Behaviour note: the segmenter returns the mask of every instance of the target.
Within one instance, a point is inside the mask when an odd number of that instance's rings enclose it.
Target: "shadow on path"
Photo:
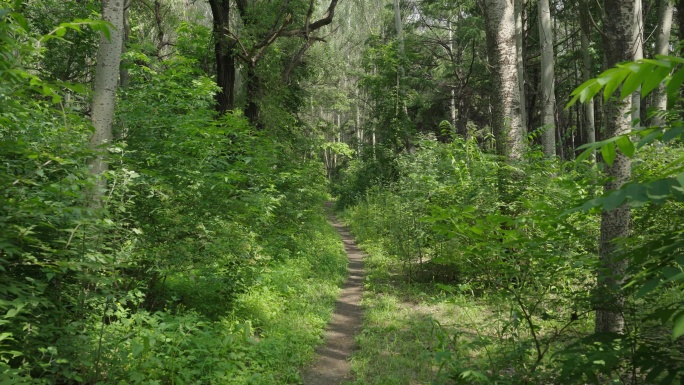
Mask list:
[[[351,379],[349,359],[356,346],[355,341],[355,335],[360,331],[362,324],[362,310],[360,304],[363,288],[363,254],[357,247],[351,234],[333,215],[329,214],[328,219],[341,237],[349,260],[348,267],[348,278],[342,289],[336,304],[332,320],[328,325],[325,332],[326,343],[317,349],[315,362],[309,367],[302,373],[303,385],[339,385],[342,381]],[[327,202],[326,206],[330,212],[331,204]]]

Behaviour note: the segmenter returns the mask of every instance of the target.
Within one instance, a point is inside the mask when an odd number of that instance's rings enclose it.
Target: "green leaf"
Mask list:
[[[606,79],[608,80],[605,85],[604,94],[604,100],[608,100],[620,86],[625,79],[627,75],[632,72],[627,69],[621,68],[615,68]],[[607,70],[604,74],[608,72]]]
[[[632,157],[635,151],[635,148],[628,136],[620,136],[616,141],[616,143],[621,152],[628,157]]]
[[[627,195],[627,191],[623,189],[612,192],[608,197],[606,197],[603,203],[603,209],[606,211],[610,211],[616,208],[622,204],[625,200]]]
[[[651,64],[645,63],[640,63],[636,65],[637,71],[629,74],[624,83],[620,93],[620,98],[623,99],[637,90],[641,85],[648,74],[655,67]]]
[[[626,192],[626,199],[628,199],[630,203],[633,207],[638,207],[642,206],[650,201],[647,192],[646,186],[642,184],[638,183],[631,183],[623,187]]]
[[[669,128],[667,128],[664,133],[661,140],[664,142],[668,142],[680,136],[684,130],[684,125],[679,125]]]
[[[15,21],[24,31],[29,32],[30,32],[30,28],[28,22],[25,17],[21,14],[17,12],[13,12],[9,14]]]
[[[677,99],[678,101],[679,95],[679,91],[681,86],[684,82],[684,67],[680,67],[671,77],[667,83],[666,88],[668,99],[668,106],[672,106]]]
[[[650,130],[646,130],[640,131],[640,135],[644,135],[644,136],[638,143],[636,148],[640,148],[646,145],[651,143],[655,140],[662,136],[662,130],[660,129],[648,129]]]
[[[636,295],[636,298],[641,298],[652,291],[659,286],[661,281],[660,278],[653,278],[645,283],[639,290]]]
[[[600,90],[602,86],[598,83],[596,79],[589,79],[576,88],[571,94],[573,97],[570,101],[566,106],[566,109],[570,107],[579,99],[583,104],[587,99],[591,99]]]
[[[664,200],[670,196],[670,189],[674,181],[673,179],[662,179],[651,182],[648,185],[648,195],[652,200],[657,201]]]
[[[614,143],[607,143],[601,147],[601,151],[604,161],[610,166],[612,166],[616,156],[616,152],[615,145]]]
[[[681,314],[674,322],[672,336],[673,340],[675,340],[683,335],[684,335],[684,314]]]
[[[658,87],[669,74],[671,69],[668,67],[659,66],[654,69],[646,78],[642,86],[641,95],[645,96]]]

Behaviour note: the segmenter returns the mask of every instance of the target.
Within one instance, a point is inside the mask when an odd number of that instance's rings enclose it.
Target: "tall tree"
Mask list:
[[[555,132],[555,89],[553,36],[549,4],[549,0],[539,0],[538,6],[539,16],[539,31],[541,46],[541,86],[542,108],[542,142],[543,152],[545,156],[554,156],[556,147]]]
[[[523,18],[524,20],[523,12],[525,8],[524,0],[514,0],[516,48],[517,56],[517,67],[519,92],[521,103],[520,102],[521,114],[521,124],[523,128],[523,133],[527,132],[527,115],[525,98],[524,63],[524,31]]]
[[[492,74],[493,91],[492,98],[492,126],[496,139],[497,153],[509,160],[521,160],[524,150],[520,92],[518,81],[517,60],[517,52],[515,36],[515,27],[514,4],[513,0],[485,0],[485,22],[489,62]]]
[[[216,80],[219,90],[216,94],[216,108],[218,112],[222,114],[229,110],[234,108],[235,100],[234,92],[236,77],[234,49],[235,43],[231,36],[230,20],[231,0],[209,0],[214,22],[212,22],[215,46],[216,70]]]
[[[589,5],[586,0],[580,4],[579,21],[580,19],[581,37],[582,65],[582,77],[583,81],[589,80],[592,76],[592,56],[590,51],[592,26],[591,25],[591,17]],[[596,132],[595,128],[594,105],[593,97],[584,104],[584,128],[587,143],[594,143]]]
[[[599,255],[600,260],[597,278],[599,290],[598,295],[599,303],[596,311],[595,328],[596,332],[605,332],[622,333],[624,329],[624,319],[622,311],[624,304],[624,298],[620,291],[628,264],[627,260],[620,257],[616,240],[629,236],[631,212],[627,203],[614,209],[602,212],[600,232]],[[607,66],[611,67],[621,62],[634,59],[635,30],[633,25],[635,6],[634,0],[604,0],[604,9],[611,10],[610,16],[604,22],[603,41]],[[627,133],[631,130],[630,113],[631,103],[627,100],[619,100],[619,90],[606,102],[606,136],[611,137]],[[618,189],[629,180],[631,173],[630,169],[631,165],[630,158],[618,151],[614,160],[605,170],[610,180],[603,186],[606,192]]]
[[[633,13],[634,15],[632,25],[634,30],[633,33],[634,38],[633,45],[633,57],[629,59],[636,61],[642,59],[643,59],[643,31],[644,25],[642,7],[642,0],[634,0],[634,9]],[[632,120],[635,121],[641,118],[641,90],[640,88],[632,94]]]
[[[90,148],[98,151],[98,155],[90,161],[91,173],[98,176],[92,198],[93,202],[97,203],[106,184],[106,179],[101,175],[109,168],[105,153],[101,148],[113,140],[112,129],[120,65],[123,38],[124,18],[124,0],[102,0],[102,11],[103,19],[111,24],[109,38],[101,36],[98,51],[93,90],[93,97],[91,106],[92,114],[92,122],[95,129],[89,143]]]
[[[670,39],[674,6],[674,0],[660,0],[657,32],[655,54],[658,55],[668,55],[669,51]],[[667,96],[664,85],[661,84],[655,94],[654,106],[657,110],[664,111],[667,107]],[[661,125],[664,123],[662,118],[657,114],[653,121],[654,125]]]

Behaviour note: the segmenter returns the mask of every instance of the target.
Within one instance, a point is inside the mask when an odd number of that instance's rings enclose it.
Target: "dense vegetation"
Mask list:
[[[307,154],[318,139],[295,134],[300,129],[292,119],[272,123],[271,131],[257,130],[239,112],[217,116],[214,106],[215,83],[203,69],[203,49],[209,47],[209,27],[176,22],[176,50],[165,58],[143,37],[133,36],[125,56],[128,81],[118,95],[114,142],[107,147],[109,168],[105,173],[107,187],[95,205],[90,196],[97,177],[89,172],[89,158],[101,150],[89,148],[88,91],[79,81],[86,82],[102,22],[71,19],[90,17],[99,5],[56,1],[22,6],[18,3],[0,2],[2,54],[0,119],[1,157],[0,269],[2,273],[0,312],[0,382],[4,384],[47,383],[251,383],[256,384],[297,383],[300,366],[311,359],[345,273],[346,260],[334,230],[325,223],[322,204],[326,197],[323,165]],[[136,17],[149,17],[140,3]]]
[[[326,221],[322,203],[331,198],[368,253],[364,327],[352,363],[355,384],[675,384],[684,379],[684,173],[682,99],[684,63],[667,26],[675,15],[680,40],[684,35],[684,8],[666,1],[605,0],[604,4],[560,1],[401,1],[153,0],[0,0],[0,384],[299,384],[301,368],[311,361],[345,275],[346,258],[337,236]],[[641,32],[654,31],[655,43]]]

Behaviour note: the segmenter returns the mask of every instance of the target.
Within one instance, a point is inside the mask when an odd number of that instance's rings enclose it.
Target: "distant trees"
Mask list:
[[[238,62],[245,67],[246,91],[245,114],[252,123],[259,123],[261,93],[265,82],[257,67],[268,53],[269,48],[282,38],[300,38],[304,40],[304,45],[288,52],[285,59],[281,59],[279,65],[283,76],[288,79],[294,67],[301,63],[303,56],[314,41],[322,40],[315,34],[319,29],[332,23],[338,0],[331,0],[328,7],[320,18],[315,21],[314,16],[317,3],[312,1],[307,4],[274,1],[263,4],[258,4],[249,0],[240,0],[235,3],[235,8],[231,9],[232,3],[227,0],[209,0],[213,17],[213,28],[217,74],[217,81],[220,91],[217,95],[217,109],[221,114],[235,107],[236,77]]]

